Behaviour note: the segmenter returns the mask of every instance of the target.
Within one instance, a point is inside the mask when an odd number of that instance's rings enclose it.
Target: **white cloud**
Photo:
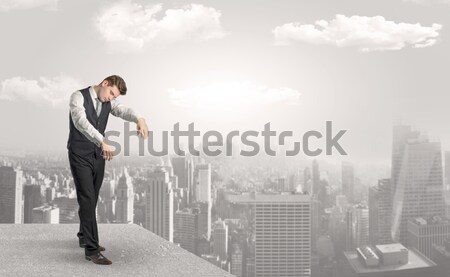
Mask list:
[[[434,24],[430,27],[425,27],[418,23],[414,24],[406,23],[396,23],[392,21],[387,21],[384,17],[380,16],[369,17],[356,15],[349,17],[337,14],[335,19],[329,21],[323,20],[316,21],[315,25],[309,24],[301,24],[297,22],[285,24],[277,27],[273,29],[276,45],[288,45],[295,41],[302,41],[315,44],[329,44],[341,47],[354,47],[363,52],[393,50],[399,50],[409,45],[415,48],[421,48],[428,47],[435,44],[439,35],[439,30],[443,27],[439,24]]]
[[[168,90],[171,99],[174,104],[178,106],[215,113],[226,112],[237,113],[257,110],[272,104],[300,105],[300,92],[294,89],[286,87],[270,88],[247,81],[237,81],[235,82],[214,82],[204,86],[198,87],[179,89],[172,88]]]
[[[60,0],[0,0],[0,11],[20,10],[36,8],[42,8],[46,10],[54,11],[57,10],[57,4]]]
[[[197,4],[191,4],[178,9],[166,9],[162,15],[163,8],[163,4],[156,4],[143,6],[130,0],[126,0],[112,4],[104,10],[95,18],[95,25],[97,29],[108,44],[110,52],[133,52],[140,51],[147,44],[156,44],[160,45],[169,44],[177,41],[189,39],[200,41],[223,38],[226,34],[221,26],[220,19],[221,13],[216,9]]]
[[[33,79],[29,79],[19,76],[6,79],[1,82],[0,100],[19,101],[25,101],[34,103],[40,105],[50,105],[58,108],[68,106],[69,99],[72,92],[82,88],[79,82],[76,80],[63,74],[52,78],[45,77],[41,77],[37,80]]]

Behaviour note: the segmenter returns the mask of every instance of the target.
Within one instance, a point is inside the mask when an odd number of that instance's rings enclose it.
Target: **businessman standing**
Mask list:
[[[99,192],[103,181],[105,166],[105,160],[112,160],[114,151],[113,147],[108,144],[104,137],[109,114],[137,124],[137,131],[139,136],[145,139],[148,137],[148,128],[145,120],[132,109],[117,102],[117,98],[121,95],[126,95],[127,89],[125,81],[119,76],[113,75],[106,78],[98,85],[93,85],[72,93],[70,98],[69,135],[67,146],[70,166],[75,185],[79,207],[80,228],[77,234],[79,241],[79,246],[85,248],[85,258],[97,264],[108,265],[113,263],[100,252],[106,250],[105,247],[99,245],[99,240],[96,217],[96,208]]]

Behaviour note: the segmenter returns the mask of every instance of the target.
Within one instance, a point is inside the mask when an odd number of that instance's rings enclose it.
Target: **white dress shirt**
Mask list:
[[[70,100],[70,112],[75,128],[85,135],[89,140],[95,144],[100,147],[102,142],[104,138],[102,134],[89,122],[86,116],[84,105],[84,98],[80,91],[76,91],[71,94]],[[126,107],[115,99],[111,101],[111,109],[110,113],[115,116],[131,122],[137,123],[140,115],[136,113],[133,109]],[[94,106],[94,110],[96,110],[97,96],[92,84],[89,88],[90,95]],[[99,114],[101,111],[101,104],[97,113]]]

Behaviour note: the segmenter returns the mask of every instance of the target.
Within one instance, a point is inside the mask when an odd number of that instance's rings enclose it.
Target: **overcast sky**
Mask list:
[[[441,141],[444,150],[450,150],[450,98],[449,94],[450,38],[450,0],[365,0],[343,1],[328,0],[300,1],[166,1],[162,2],[136,1],[0,0],[0,120],[1,128],[0,149],[18,149],[66,151],[69,119],[68,98],[72,92],[100,82],[108,75],[117,74],[124,78],[128,87],[128,95],[119,97],[119,101],[139,111],[146,118],[151,131],[171,130],[176,121],[185,127],[192,121],[200,131],[262,130],[265,122],[271,122],[274,131],[291,130],[300,134],[308,130],[325,130],[325,120],[332,120],[335,128],[349,130],[341,141],[350,156],[345,159],[359,161],[390,162],[392,124],[408,123]],[[123,130],[123,120],[111,116],[108,130]]]

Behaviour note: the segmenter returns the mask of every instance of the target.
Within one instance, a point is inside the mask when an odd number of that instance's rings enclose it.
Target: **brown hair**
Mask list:
[[[108,86],[117,86],[118,89],[120,93],[120,95],[126,95],[127,89],[125,81],[119,76],[117,75],[111,75],[103,80],[100,84],[104,81],[108,81]]]

